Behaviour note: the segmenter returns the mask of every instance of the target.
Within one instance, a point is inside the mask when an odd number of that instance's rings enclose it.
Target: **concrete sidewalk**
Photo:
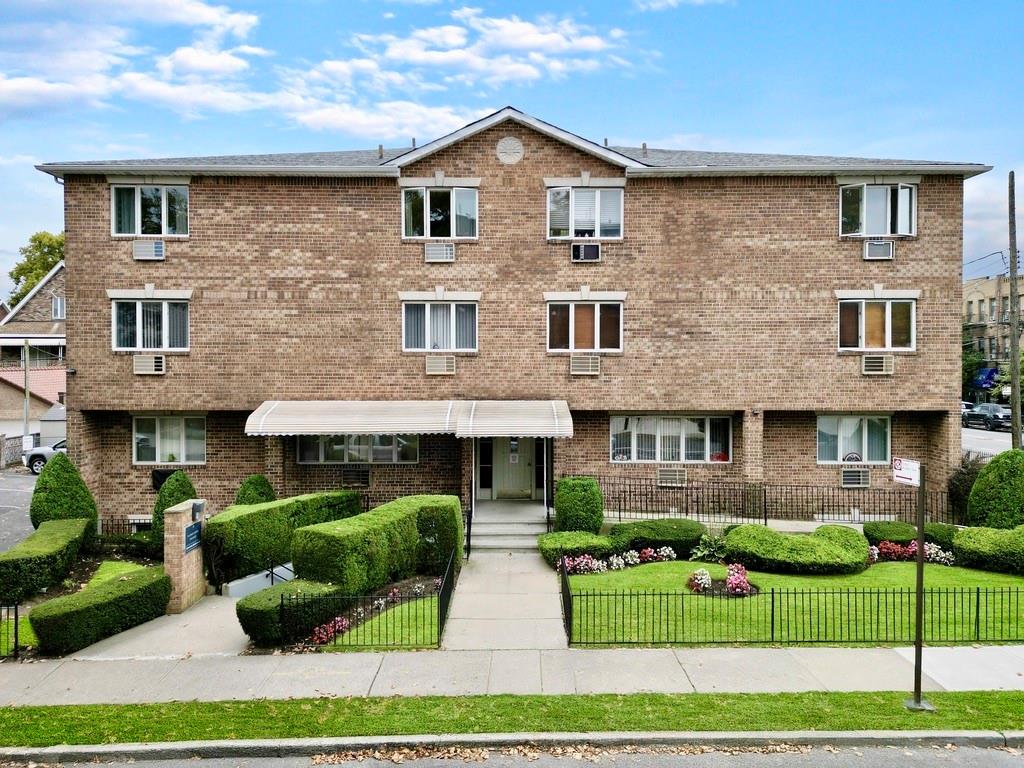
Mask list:
[[[334,696],[392,696],[514,694],[543,694],[850,691],[909,690],[912,686],[912,649],[790,648],[696,648],[692,649],[662,649],[442,651],[243,656],[217,656],[143,660],[66,660],[0,664],[0,706],[100,703],[138,703],[183,700],[239,700]],[[927,690],[1024,690],[1024,646],[929,648],[924,652]]]

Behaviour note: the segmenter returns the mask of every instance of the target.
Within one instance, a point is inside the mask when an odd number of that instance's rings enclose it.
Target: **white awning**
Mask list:
[[[453,434],[460,438],[513,436],[518,437],[547,437],[568,438],[573,436],[572,420],[566,401],[452,401],[266,401],[247,418],[245,433],[252,436],[312,435],[323,434]]]

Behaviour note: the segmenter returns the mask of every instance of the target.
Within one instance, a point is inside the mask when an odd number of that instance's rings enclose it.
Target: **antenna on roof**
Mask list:
[[[608,141],[607,137],[605,138],[604,139],[604,147],[608,147]]]
[[[643,157],[647,157],[648,153],[647,148],[647,143],[643,141],[642,146],[642,155]]]
[[[378,159],[382,159],[384,155],[383,148],[383,144],[379,144],[378,147]]]
[[[416,140],[414,136],[412,139],[412,148],[415,149],[416,147]]]

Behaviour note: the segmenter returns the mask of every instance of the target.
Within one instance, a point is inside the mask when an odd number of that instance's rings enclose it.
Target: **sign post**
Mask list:
[[[920,462],[894,457],[892,461],[893,479],[895,483],[917,487],[916,523],[917,529],[915,622],[915,637],[914,642],[915,658],[913,699],[907,701],[905,705],[908,709],[918,711],[934,711],[934,706],[922,699],[923,658],[923,615],[924,611],[925,517],[926,500],[925,491],[925,469]]]

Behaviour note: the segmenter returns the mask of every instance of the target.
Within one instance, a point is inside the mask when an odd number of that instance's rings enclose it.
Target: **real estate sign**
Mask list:
[[[920,487],[920,462],[903,458],[893,457],[892,462],[893,480],[895,483],[908,485],[916,487]]]

